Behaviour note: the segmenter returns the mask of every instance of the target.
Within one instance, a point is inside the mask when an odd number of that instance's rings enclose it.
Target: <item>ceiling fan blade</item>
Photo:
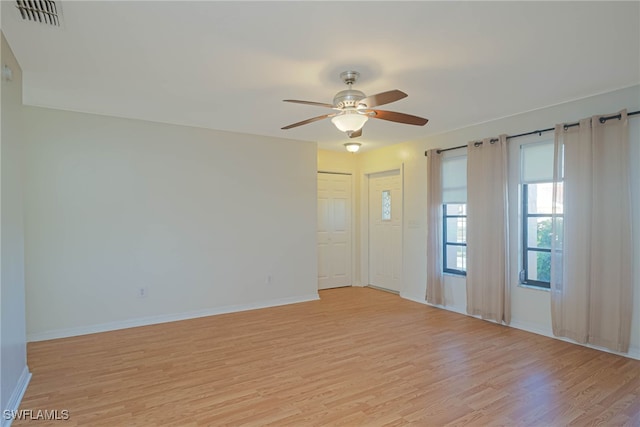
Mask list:
[[[290,129],[296,127],[307,124],[327,118],[335,116],[337,114],[327,114],[325,115],[324,115],[312,118],[299,122],[283,127],[280,129],[285,130]]]
[[[360,129],[352,132],[348,134],[349,138],[356,138],[361,136],[362,134],[362,128]]]
[[[425,125],[428,121],[428,119],[403,113],[389,111],[379,110],[369,110],[374,112],[375,114],[370,117],[406,124],[421,126]]]
[[[363,106],[367,108],[372,108],[377,106],[386,104],[397,101],[404,98],[408,96],[407,94],[399,90],[390,90],[392,91],[383,92],[378,94],[372,95],[360,100],[358,104]]]
[[[335,107],[331,104],[323,103],[309,101],[297,100],[283,100],[283,102],[299,103],[300,104],[310,105],[324,107],[329,108],[333,108]]]

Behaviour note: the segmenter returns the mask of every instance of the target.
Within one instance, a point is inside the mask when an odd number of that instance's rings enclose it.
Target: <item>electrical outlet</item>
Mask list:
[[[140,287],[139,289],[138,287],[138,292],[137,294],[138,298],[146,298],[148,294],[148,290],[147,287]]]

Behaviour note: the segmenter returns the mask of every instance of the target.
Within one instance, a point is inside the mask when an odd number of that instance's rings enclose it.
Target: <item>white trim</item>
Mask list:
[[[400,292],[400,296],[405,299],[425,305],[436,308],[442,309],[456,313],[465,315],[470,317],[474,317],[467,314],[465,308],[460,308],[453,306],[448,306],[432,304],[427,302],[426,299],[407,295]],[[481,320],[483,319],[477,318]]]
[[[533,323],[515,320],[512,320],[509,325],[501,325],[548,337],[570,343],[625,357],[640,360],[640,347],[630,347],[628,353],[617,352],[601,347],[588,344],[582,344],[567,338],[554,336],[552,330],[546,328],[542,328],[538,325]],[[467,314],[465,310],[452,306],[444,306],[431,304],[422,299],[400,293],[400,296],[405,299],[409,300],[432,307],[442,309],[471,317],[480,320],[485,320],[478,317]],[[489,322],[498,324],[497,322],[489,321]]]
[[[317,292],[313,294],[256,302],[247,304],[224,306],[183,313],[178,313],[133,319],[80,327],[54,330],[30,334],[27,335],[27,342],[40,341],[96,333],[149,325],[217,315],[266,308],[311,301],[320,299]]]
[[[351,246],[351,278],[352,286],[363,286],[361,282],[357,267],[358,264],[356,246],[357,248],[357,235],[356,230],[360,224],[357,224],[357,200],[358,196],[356,192],[356,183],[357,177],[355,173],[351,175]]]
[[[397,295],[400,295],[400,292],[395,290],[385,288],[369,284],[365,287],[370,288],[376,290],[383,291],[381,292],[386,292]]]
[[[5,411],[18,411],[20,404],[25,393],[28,385],[32,376],[32,375],[29,371],[28,366],[25,366],[11,395],[7,403],[7,407],[3,409],[2,415],[0,418],[0,427],[7,427],[11,426],[13,419],[4,419]]]
[[[531,322],[522,321],[518,320],[513,320],[513,318],[511,322],[508,326],[525,331],[545,336],[552,338],[559,338],[555,337],[550,329],[542,327],[538,324]]]
[[[369,218],[369,208],[368,204],[369,194],[369,178],[368,174],[364,173],[360,177],[361,181],[360,186],[360,195],[359,199],[360,203],[360,255],[360,262],[359,266],[360,270],[360,283],[363,287],[369,285],[369,259],[368,252],[369,238],[368,234]],[[364,230],[365,226],[368,227],[366,231]]]
[[[636,347],[630,347],[628,353],[624,353],[618,352],[602,347],[589,344],[582,344],[568,338],[555,336],[551,330],[546,328],[541,328],[537,325],[528,322],[516,321],[512,321],[509,326],[522,330],[555,339],[593,349],[633,359],[640,360],[640,348]]]

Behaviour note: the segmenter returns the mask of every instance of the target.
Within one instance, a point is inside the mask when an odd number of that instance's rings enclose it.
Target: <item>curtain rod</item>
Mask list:
[[[543,133],[556,130],[554,126],[553,128],[550,128],[523,133],[515,135],[507,136],[507,140],[515,138],[537,134],[540,135]],[[602,123],[612,119],[621,119],[621,114],[617,114],[617,115],[602,117],[598,120]],[[443,149],[438,149],[437,152],[439,154],[443,152],[454,150],[467,147],[469,145],[462,145],[460,146]],[[563,125],[565,130],[571,127],[579,126],[579,122],[568,124]],[[627,116],[634,116],[640,114],[640,110],[628,113]],[[476,146],[482,145],[482,141],[478,141],[473,144]],[[492,143],[498,141],[498,139],[491,139],[490,142]],[[427,151],[425,151],[425,156],[427,156]]]

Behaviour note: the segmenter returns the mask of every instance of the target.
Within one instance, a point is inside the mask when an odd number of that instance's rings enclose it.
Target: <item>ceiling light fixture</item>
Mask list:
[[[349,142],[344,144],[346,150],[352,153],[357,153],[355,152],[359,151],[361,144],[356,142]]]
[[[360,130],[368,120],[368,115],[358,113],[355,109],[347,109],[341,114],[337,115],[331,119],[332,123],[342,132],[354,132]]]

